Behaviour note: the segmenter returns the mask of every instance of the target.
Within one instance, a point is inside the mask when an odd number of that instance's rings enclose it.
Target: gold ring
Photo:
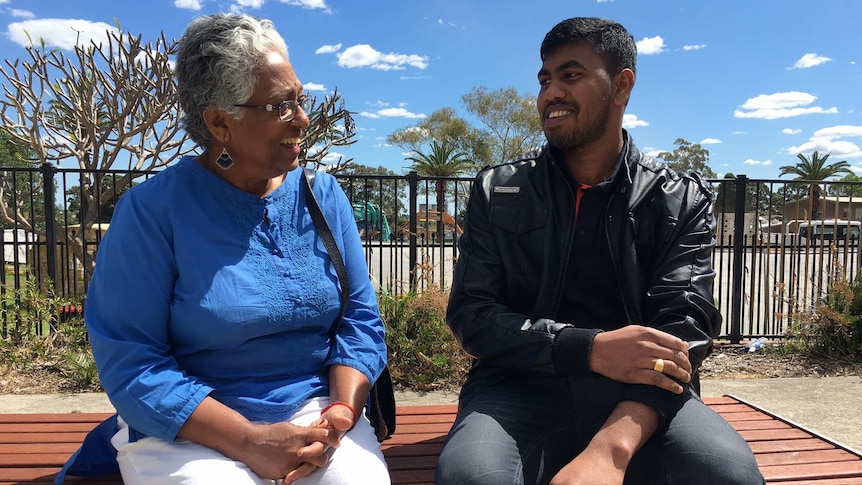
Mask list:
[[[664,360],[662,359],[657,359],[654,365],[653,370],[657,372],[663,373],[664,365]]]

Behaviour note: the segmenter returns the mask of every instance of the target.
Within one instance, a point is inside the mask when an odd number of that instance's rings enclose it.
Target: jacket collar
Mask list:
[[[624,183],[628,186],[632,185],[633,178],[634,164],[637,164],[638,156],[631,157],[632,153],[639,154],[639,153],[627,131],[623,128],[623,146],[612,171],[605,181],[613,185]],[[543,151],[547,153],[552,161],[568,179],[572,179],[571,173],[564,162],[565,159],[560,150],[551,147],[550,145],[546,144]]]

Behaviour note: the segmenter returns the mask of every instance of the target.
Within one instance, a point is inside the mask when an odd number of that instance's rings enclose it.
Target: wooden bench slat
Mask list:
[[[41,443],[19,444],[0,444],[0,455],[11,454],[32,454],[55,453],[67,453],[69,457],[80,446],[81,442],[71,442],[67,443]]]
[[[740,421],[731,423],[731,426],[738,431],[767,430],[774,429],[772,430],[791,429],[792,426],[784,422],[774,419],[762,419],[760,420]]]
[[[777,453],[833,449],[833,445],[820,439],[809,437],[811,438],[750,442],[748,443],[755,455],[762,453]]]
[[[31,423],[48,422],[52,423],[63,422],[88,422],[96,424],[106,419],[112,415],[111,413],[59,413],[29,414],[18,413],[16,414],[0,414],[0,423]]]
[[[396,457],[386,456],[389,471],[423,470],[421,469],[435,469],[438,461],[438,455],[424,455],[422,456]]]
[[[45,433],[68,432],[82,432],[87,433],[94,427],[94,423],[90,422],[40,422],[36,423],[0,423],[0,436],[6,434],[29,433]]]
[[[857,461],[804,464],[798,464],[767,466],[760,467],[765,478],[769,481],[780,481],[806,479],[810,480],[814,479],[862,477],[862,460],[855,460]]]
[[[858,485],[862,484],[862,479],[855,477],[850,478],[823,479],[811,480],[812,479],[784,481],[780,482],[781,485]]]
[[[59,463],[64,463],[71,455],[71,453],[40,453],[36,454],[32,453],[18,453],[0,454],[0,467],[7,467],[19,466],[25,463],[29,466],[40,467],[50,467],[55,466]]]
[[[391,471],[390,476],[392,484],[404,485],[425,484],[425,483],[432,484],[434,483],[434,469],[429,470]]]
[[[737,412],[725,414],[722,414],[722,416],[727,422],[732,424],[737,422],[748,421],[758,421],[766,419],[773,419],[766,415],[762,412],[752,409],[750,411],[744,412]]]
[[[747,442],[795,439],[802,439],[811,437],[810,434],[795,428],[788,428],[790,429],[766,430],[744,430],[738,432]]]
[[[817,463],[822,463],[860,460],[858,457],[844,450],[838,449],[829,449],[827,450],[819,450],[779,453],[765,453],[757,454],[756,458],[759,466],[768,466],[792,464]]]
[[[0,444],[49,443],[64,443],[75,442],[80,444],[87,435],[86,431],[80,432],[36,433],[38,434],[20,433],[12,435],[6,434],[0,434]]]
[[[839,485],[862,484],[862,457],[779,418],[773,417],[755,407],[728,396],[703,400],[739,431],[751,447],[768,483],[780,483],[786,485]],[[111,413],[74,413],[70,414],[0,414],[0,485],[52,483],[54,476],[69,456],[77,449],[87,432],[108,417]],[[456,405],[404,406],[398,409],[397,434],[380,445],[389,466],[393,485],[420,485],[433,483],[434,471],[447,433],[456,416]],[[77,478],[71,476],[66,483],[109,485],[123,485],[120,477]]]
[[[431,443],[425,442],[418,442],[414,444],[400,445],[394,445],[384,442],[381,447],[385,457],[393,457],[422,456],[431,455],[435,456],[439,455],[443,447],[443,440],[439,440]]]

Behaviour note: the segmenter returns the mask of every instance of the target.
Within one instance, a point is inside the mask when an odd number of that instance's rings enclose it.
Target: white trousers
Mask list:
[[[120,418],[120,429],[112,439],[112,444],[118,451],[118,462],[125,485],[210,485],[219,484],[242,485],[278,485],[280,481],[260,478],[243,463],[233,460],[210,448],[187,440],[177,439],[174,443],[150,436],[133,443],[128,442],[128,425]],[[339,447],[331,450],[328,464],[295,483],[299,485],[390,485],[390,479],[387,467],[372,427],[363,412],[355,427],[343,436]],[[307,426],[319,417],[321,411],[329,402],[329,398],[314,398],[307,401],[298,412],[291,417],[289,422],[302,426]]]

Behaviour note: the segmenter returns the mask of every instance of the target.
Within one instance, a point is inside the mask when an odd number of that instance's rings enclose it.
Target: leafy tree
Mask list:
[[[841,184],[831,184],[828,190],[829,194],[835,196],[851,197],[862,200],[862,177],[852,173],[840,179]]]
[[[852,174],[849,163],[845,161],[835,162],[827,165],[828,159],[831,153],[822,156],[815,150],[810,157],[801,153],[797,155],[799,162],[795,165],[780,166],[780,176],[787,175],[796,175],[794,180],[813,181],[823,181],[840,174]],[[819,183],[812,183],[809,187],[808,193],[811,206],[811,213],[815,219],[822,219],[822,214],[820,201],[822,194],[822,190]]]
[[[31,159],[33,155],[29,147],[12,138],[6,130],[0,128],[0,165],[7,169],[0,171],[0,213],[0,228],[7,229],[16,228],[16,221],[23,219],[30,220],[36,227],[44,229],[44,200],[40,175],[30,170],[12,170],[16,169],[33,169]]]
[[[473,127],[465,120],[457,115],[454,109],[449,107],[445,107],[437,110],[414,126],[398,129],[387,137],[388,143],[398,146],[408,152],[420,152],[435,139],[451,144],[474,161],[475,170],[492,163],[492,151],[488,133]]]
[[[492,160],[497,163],[501,163],[542,144],[545,139],[536,107],[536,101],[534,95],[520,94],[513,87],[491,91],[482,85],[462,97],[468,111],[485,125],[491,136]]]
[[[437,198],[437,209],[439,213],[439,218],[437,222],[437,239],[442,242],[444,234],[443,215],[445,211],[445,198],[447,181],[442,178],[449,177],[456,177],[470,171],[472,163],[464,152],[459,151],[455,145],[434,140],[431,145],[429,154],[416,151],[406,158],[412,162],[412,169],[417,171],[420,175],[439,178],[435,182],[435,190]]]
[[[101,194],[108,193],[115,194],[113,199],[101,204],[98,208],[97,223],[109,223],[112,218],[116,204],[121,196],[131,187],[129,185],[119,186],[117,184],[125,184],[129,181],[124,177],[120,177],[117,173],[112,173],[100,180],[100,186],[93,189]],[[89,212],[87,198],[81,196],[81,186],[73,186],[66,190],[66,207],[68,220],[80,223],[80,215],[85,214]],[[138,185],[133,180],[131,186]]]
[[[757,183],[750,181],[745,186],[744,212],[756,212],[760,214],[769,213],[773,200],[772,194],[768,185],[764,183]],[[716,189],[716,200],[714,206],[714,213],[735,213],[737,183],[735,182],[737,177],[732,173],[728,173],[724,175],[724,179]]]
[[[666,162],[671,169],[681,172],[694,172],[707,179],[717,178],[717,174],[708,166],[709,158],[709,151],[697,143],[692,143],[682,138],[677,138],[674,143],[677,147],[671,152],[661,152],[656,156]]]
[[[394,229],[400,227],[400,218],[404,209],[404,201],[407,197],[406,192],[407,185],[402,180],[396,179],[396,173],[381,166],[375,167],[352,163],[341,172],[344,175],[368,176],[365,178],[354,178],[340,181],[353,205],[361,210],[365,207],[376,207],[380,209],[390,228]],[[380,227],[372,229],[381,231]]]
[[[543,143],[544,137],[535,106],[535,97],[528,95],[521,95],[513,87],[491,91],[482,86],[461,97],[468,112],[484,126],[478,129],[459,116],[453,108],[444,107],[416,125],[400,129],[389,135],[388,141],[410,152],[421,152],[434,140],[450,144],[465,154],[473,163],[472,172],[484,166],[504,162]]]

